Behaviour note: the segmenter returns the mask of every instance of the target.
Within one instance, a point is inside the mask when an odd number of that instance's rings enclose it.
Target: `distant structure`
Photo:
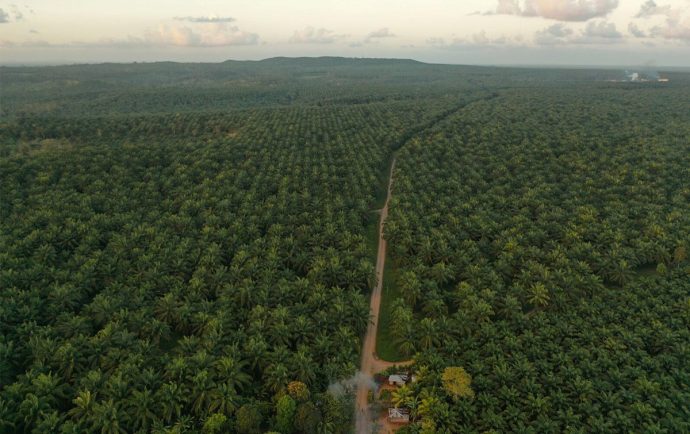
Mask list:
[[[669,78],[662,78],[658,72],[654,71],[644,71],[640,72],[634,71],[625,71],[624,78],[620,79],[607,80],[613,82],[628,82],[632,83],[655,82],[669,82]]]

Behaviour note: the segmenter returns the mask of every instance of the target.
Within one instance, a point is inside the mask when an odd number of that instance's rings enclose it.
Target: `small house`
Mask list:
[[[404,386],[407,382],[409,377],[406,375],[399,374],[395,374],[388,377],[388,381],[389,385],[394,386]]]
[[[410,419],[410,414],[408,409],[398,408],[388,408],[388,420],[392,423],[409,423]]]

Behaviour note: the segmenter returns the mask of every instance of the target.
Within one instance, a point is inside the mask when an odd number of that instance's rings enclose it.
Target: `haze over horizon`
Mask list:
[[[48,64],[151,61],[216,62],[228,59],[255,60],[279,56],[324,56],[406,58],[435,63],[495,65],[591,65],[602,66],[637,65],[690,66],[690,0],[493,0],[489,1],[409,0],[396,2],[385,0],[376,2],[331,0],[317,2],[312,0],[206,1],[202,4],[180,1],[152,0],[144,4],[129,0],[112,3],[100,2],[28,0],[24,2],[0,1],[0,64]]]

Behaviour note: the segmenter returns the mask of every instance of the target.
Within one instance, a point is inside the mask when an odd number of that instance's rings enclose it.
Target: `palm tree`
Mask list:
[[[186,394],[182,387],[175,383],[170,382],[163,385],[157,393],[157,401],[161,409],[163,419],[166,423],[171,422],[175,418],[179,418],[185,405],[185,398]]]
[[[244,371],[246,364],[246,362],[236,360],[234,357],[228,356],[223,356],[214,363],[215,373],[221,383],[229,384],[232,387],[237,390],[241,390],[249,384],[251,380],[251,376]]]
[[[413,391],[406,385],[404,385],[395,389],[391,393],[391,401],[395,408],[406,407],[411,400],[413,395]]]
[[[549,303],[550,298],[548,289],[540,282],[530,286],[528,294],[528,302],[536,308],[541,308],[546,307]]]
[[[421,402],[420,398],[418,396],[414,395],[409,398],[405,404],[408,409],[409,409],[412,422],[413,422],[417,419],[419,410],[419,406]]]
[[[290,364],[292,369],[291,370],[294,374],[296,379],[306,384],[312,384],[316,377],[316,371],[313,360],[306,347],[300,347],[298,350],[293,356]]]
[[[90,391],[87,390],[78,392],[77,397],[72,401],[74,404],[76,406],[69,410],[68,415],[77,421],[87,419],[93,414],[95,403],[95,395],[92,395]]]
[[[631,280],[633,273],[630,265],[626,259],[621,259],[613,263],[612,267],[609,272],[609,278],[618,285],[623,286]]]
[[[444,284],[452,280],[455,276],[455,274],[451,266],[450,266],[444,262],[438,262],[432,267],[430,272],[432,279],[436,282],[440,284]]]
[[[218,392],[217,391],[216,385],[208,371],[202,370],[195,375],[192,380],[192,387],[191,394],[193,398],[192,406],[192,410],[197,416],[204,417],[208,414],[209,403],[213,400]]]
[[[244,346],[244,353],[248,358],[251,368],[256,371],[261,369],[265,366],[268,352],[268,345],[265,341],[262,336],[251,336]]]
[[[91,425],[96,430],[100,429],[100,434],[120,434],[125,433],[128,431],[122,426],[119,412],[117,406],[110,398],[108,401],[96,404]]]
[[[209,413],[222,413],[228,416],[232,415],[238,407],[238,405],[240,398],[235,389],[230,383],[223,383],[218,386],[218,393],[214,394],[209,403]]]
[[[406,271],[400,274],[398,281],[398,286],[405,300],[410,306],[414,307],[422,293],[422,287],[416,275],[413,271]]]
[[[418,414],[424,418],[433,417],[435,410],[441,407],[441,402],[439,398],[435,395],[429,392],[425,389],[420,397],[421,399],[418,408]]]
[[[142,391],[135,390],[130,401],[128,415],[133,427],[138,430],[139,429],[147,430],[152,422],[156,419],[156,415],[152,411],[155,403],[154,396],[151,391],[146,388]]]
[[[28,393],[25,398],[20,404],[19,409],[25,428],[33,428],[34,424],[38,421],[40,416],[50,410],[50,405],[44,400],[32,393]]]
[[[288,383],[289,379],[289,374],[286,366],[280,363],[275,363],[270,365],[269,365],[264,375],[264,383],[269,390],[273,392],[277,392],[281,389]]]
[[[433,346],[439,343],[439,340],[436,328],[436,321],[431,318],[423,318],[418,325],[419,340],[423,348],[427,350]]]

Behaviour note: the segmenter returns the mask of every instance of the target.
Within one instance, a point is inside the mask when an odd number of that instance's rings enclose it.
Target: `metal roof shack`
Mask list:
[[[409,423],[410,417],[409,410],[400,408],[388,408],[388,420],[392,423]]]
[[[389,385],[402,386],[404,386],[407,382],[409,378],[407,375],[397,374],[393,375],[389,375],[388,380]]]

